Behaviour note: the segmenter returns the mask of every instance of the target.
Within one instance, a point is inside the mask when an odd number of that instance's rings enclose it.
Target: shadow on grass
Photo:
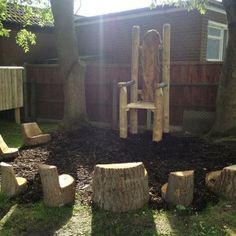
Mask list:
[[[204,235],[211,236],[215,236],[236,235],[236,202],[232,203],[224,201],[220,201],[217,205],[212,206],[208,206],[207,208],[200,212],[196,213],[176,212],[177,211],[167,212],[166,214],[170,225],[173,230],[174,235],[189,236],[189,235],[194,236]]]
[[[58,208],[53,208],[47,207],[41,202],[33,204],[15,204],[6,215],[6,217],[4,217],[4,221],[0,223],[0,235],[45,235],[50,236],[48,235],[53,235],[56,230],[60,228],[68,222],[72,215],[73,207],[71,206],[66,206]]]
[[[141,236],[151,236],[158,235],[155,224],[152,211],[146,206],[144,209],[127,213],[114,213],[97,209],[93,209],[92,212],[91,235],[94,236],[102,236],[100,235],[107,236],[125,235],[134,236],[138,235]]]

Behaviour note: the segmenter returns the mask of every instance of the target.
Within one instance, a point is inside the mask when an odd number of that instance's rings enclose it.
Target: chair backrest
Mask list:
[[[31,122],[33,123],[24,123],[21,125],[22,131],[23,136],[26,138],[31,138],[38,135],[42,134],[42,132],[37,123],[35,122]]]
[[[38,165],[39,169],[42,185],[43,189],[44,201],[46,205],[53,206],[58,206],[63,204],[63,201],[60,187],[58,174],[57,167],[55,166],[43,164]]]
[[[15,194],[16,192],[17,186],[18,186],[16,178],[14,173],[13,166],[9,164],[2,162],[0,163],[1,171],[1,192],[5,193],[6,195],[11,196]]]
[[[1,135],[0,136],[0,154],[3,154],[9,149],[7,145]]]
[[[146,32],[143,38],[140,48],[141,73],[142,85],[142,100],[145,101],[152,101],[154,100],[154,96],[155,86],[156,84],[161,82],[160,73],[159,51],[161,47],[162,41],[161,42],[161,37],[158,31],[157,31],[153,29]]]

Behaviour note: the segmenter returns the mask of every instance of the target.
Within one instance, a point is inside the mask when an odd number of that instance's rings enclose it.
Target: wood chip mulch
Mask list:
[[[165,135],[162,141],[158,143],[152,142],[152,134],[148,132],[136,135],[131,135],[128,139],[124,140],[120,139],[118,132],[112,130],[89,127],[68,133],[57,133],[52,135],[52,141],[45,145],[20,150],[20,156],[15,159],[12,163],[17,175],[27,178],[29,182],[29,190],[20,199],[23,203],[34,202],[42,199],[42,189],[37,164],[44,163],[58,166],[59,174],[66,173],[71,175],[76,179],[77,187],[80,197],[80,201],[84,204],[91,204],[91,187],[92,173],[94,166],[99,163],[112,163],[133,162],[142,161],[147,169],[149,177],[150,197],[150,206],[156,209],[161,209],[166,207],[161,198],[160,189],[163,184],[167,182],[169,172],[183,170],[195,170],[195,183],[194,198],[192,209],[197,210],[201,210],[205,208],[208,203],[216,203],[218,200],[217,196],[207,190],[205,186],[205,175],[210,171],[222,169],[224,167],[232,164],[236,164],[236,147],[235,143],[210,144],[201,139],[194,137],[179,137],[171,135]]]

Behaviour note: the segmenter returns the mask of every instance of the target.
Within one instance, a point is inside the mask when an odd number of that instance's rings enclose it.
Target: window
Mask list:
[[[207,60],[210,61],[222,61],[224,57],[227,41],[227,27],[226,25],[215,22],[209,21],[208,24],[208,29],[207,48]]]

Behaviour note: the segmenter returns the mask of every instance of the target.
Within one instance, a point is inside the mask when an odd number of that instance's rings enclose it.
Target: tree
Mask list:
[[[51,10],[52,10],[54,22],[60,71],[60,75],[63,81],[64,95],[64,108],[63,127],[66,129],[70,129],[81,126],[87,123],[87,119],[85,97],[84,79],[85,71],[85,64],[79,61],[79,57],[73,17],[74,0],[34,0],[36,1],[28,0],[0,0],[0,36],[9,36],[10,30],[5,28],[3,23],[7,16],[7,4],[11,4],[16,10],[20,8],[24,10],[24,21],[23,28],[18,32],[16,40],[18,44],[22,47],[25,52],[29,51],[31,45],[36,43],[35,35],[26,28],[33,23],[32,19],[37,19],[39,25],[43,26],[48,23],[52,23],[52,17]],[[43,8],[38,8],[32,7],[33,2],[38,6],[43,6]]]
[[[236,0],[222,0],[222,2],[226,12],[228,24],[228,43],[219,82],[217,95],[216,108],[216,116],[214,124],[209,134],[209,137],[231,135],[236,135],[236,43]],[[203,15],[206,8],[207,0],[177,0],[179,1],[171,0],[162,0],[162,3],[172,4],[179,7],[185,7],[189,9],[198,9]],[[153,5],[156,6],[158,2],[154,0]]]
[[[85,74],[85,64],[79,61],[79,57],[77,45],[77,39],[75,33],[74,21],[73,16],[73,12],[74,0],[50,0],[54,19],[55,32],[56,36],[57,44],[57,50],[59,59],[60,69],[61,75],[63,79],[64,91],[64,113],[63,124],[64,128],[69,129],[82,126],[87,123],[84,80]]]
[[[226,11],[228,24],[228,43],[225,57],[221,74],[218,89],[216,105],[216,117],[215,122],[210,134],[211,136],[220,135],[225,135],[236,134],[236,43],[236,0],[223,0],[222,2],[224,7]]]

